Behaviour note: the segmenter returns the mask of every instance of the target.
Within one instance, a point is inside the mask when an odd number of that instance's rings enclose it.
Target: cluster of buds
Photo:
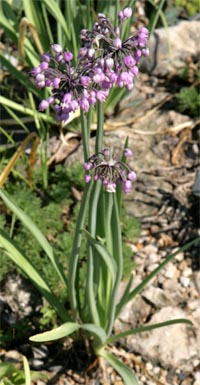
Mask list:
[[[122,190],[126,193],[130,192],[132,188],[132,184],[136,179],[136,173],[130,168],[126,162],[121,160],[121,157],[115,154],[113,148],[105,148],[97,154],[92,155],[83,166],[86,172],[85,177],[85,183],[89,183],[92,179],[92,175],[94,180],[95,181],[100,180],[105,187],[106,192],[115,192],[116,190],[117,184],[120,184],[122,186]],[[125,159],[132,156],[132,151],[128,148],[126,148],[123,153]]]
[[[148,55],[148,49],[146,48],[148,37],[148,30],[144,27],[140,28],[134,35],[129,37],[125,40],[122,39],[123,22],[132,16],[132,9],[128,7],[118,13],[119,26],[114,29],[107,17],[103,14],[98,14],[98,22],[95,23],[91,31],[87,30],[82,30],[80,35],[82,44],[79,50],[77,60],[74,60],[73,55],[70,51],[63,51],[62,47],[58,44],[51,44],[52,53],[46,53],[41,56],[41,61],[40,65],[32,69],[32,75],[38,88],[51,87],[52,92],[50,97],[40,102],[39,109],[42,111],[46,110],[50,104],[54,106],[57,120],[64,121],[68,119],[70,112],[75,112],[79,107],[85,112],[98,101],[104,102],[108,96],[110,91],[113,86],[124,87],[132,89],[134,85],[134,79],[139,73],[138,67],[141,57]],[[78,64],[73,65],[73,60]]]

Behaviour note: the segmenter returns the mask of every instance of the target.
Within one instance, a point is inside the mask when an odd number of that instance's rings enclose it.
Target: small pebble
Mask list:
[[[171,263],[170,262],[164,271],[163,270],[163,275],[167,278],[172,278],[177,276],[177,270],[176,266]]]
[[[190,278],[182,276],[180,278],[180,283],[183,285],[181,286],[188,287],[190,283]]]
[[[187,267],[187,268],[183,270],[182,274],[184,277],[188,277],[192,275],[192,269],[189,267]]]
[[[147,271],[150,272],[151,272],[159,266],[159,264],[157,263],[153,263],[147,266]]]

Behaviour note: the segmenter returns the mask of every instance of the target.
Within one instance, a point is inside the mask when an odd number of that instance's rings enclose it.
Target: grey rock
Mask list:
[[[182,324],[177,324],[154,330],[149,332],[127,337],[127,342],[128,348],[132,349],[148,359],[162,364],[166,366],[178,367],[181,370],[187,371],[192,371],[194,366],[193,361],[200,358],[200,336],[194,328],[190,326]],[[187,313],[179,308],[168,306],[155,313],[148,325],[178,318],[188,318]],[[192,316],[189,319],[194,320]],[[196,318],[200,315],[198,314]]]
[[[146,71],[152,75],[161,76],[175,75],[178,71],[185,67],[185,61],[192,56],[197,56],[200,52],[200,47],[199,43],[200,39],[200,21],[181,21],[178,25],[172,26],[168,28],[163,28],[157,29],[150,39],[149,43],[150,55],[148,58],[146,58],[142,65],[142,69]]]
[[[146,300],[151,304],[157,308],[163,308],[161,307],[172,305],[172,299],[169,298],[171,297],[167,295],[167,292],[158,287],[152,286],[150,286],[150,287],[142,292],[142,297]]]

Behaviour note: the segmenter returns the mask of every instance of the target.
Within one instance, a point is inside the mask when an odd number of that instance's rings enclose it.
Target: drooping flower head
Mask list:
[[[98,75],[103,74],[102,79],[98,81],[105,87],[107,83],[107,88],[110,89],[114,84],[121,88],[124,87],[132,89],[134,85],[134,78],[139,74],[138,66],[142,56],[148,56],[147,44],[149,31],[144,27],[140,28],[135,34],[123,40],[122,38],[123,26],[124,21],[132,16],[132,11],[130,7],[128,7],[118,13],[119,27],[114,28],[106,16],[102,13],[98,15],[98,21],[94,25],[92,31],[83,30],[81,34],[82,44],[91,49],[95,47],[98,48],[100,55],[94,67],[94,78],[98,72]]]
[[[146,48],[148,37],[148,30],[144,27],[141,28],[133,35],[124,40],[122,38],[123,23],[132,16],[132,9],[128,7],[118,13],[118,27],[114,28],[106,16],[103,14],[98,14],[98,22],[95,23],[91,31],[86,29],[82,30],[80,35],[82,44],[78,54],[78,58],[73,58],[73,54],[67,50],[65,52],[59,44],[51,44],[51,53],[46,53],[41,56],[41,61],[40,65],[32,69],[32,75],[38,88],[51,87],[52,92],[50,97],[40,102],[39,109],[42,111],[46,110],[49,105],[53,105],[55,110],[57,120],[62,121],[68,119],[70,112],[75,112],[79,107],[85,112],[98,101],[104,102],[108,96],[112,86],[125,87],[132,90],[134,83],[134,78],[139,73],[138,66],[142,55],[146,56],[149,50]],[[73,59],[76,65],[72,64]]]
[[[117,184],[121,184],[122,190],[126,193],[130,193],[132,188],[132,184],[136,179],[136,174],[130,167],[127,163],[122,161],[120,156],[116,154],[112,148],[104,148],[100,153],[92,155],[83,166],[86,172],[85,177],[85,183],[89,183],[93,177],[94,181],[101,180],[102,184],[104,185],[107,192],[115,192],[116,190]],[[132,156],[132,152],[128,147],[124,151],[125,158]]]

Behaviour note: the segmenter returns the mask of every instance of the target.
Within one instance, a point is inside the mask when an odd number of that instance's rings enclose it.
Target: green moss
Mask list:
[[[178,100],[178,108],[180,112],[186,113],[193,117],[195,117],[199,116],[200,106],[200,95],[196,88],[183,87],[180,92],[176,95]]]

